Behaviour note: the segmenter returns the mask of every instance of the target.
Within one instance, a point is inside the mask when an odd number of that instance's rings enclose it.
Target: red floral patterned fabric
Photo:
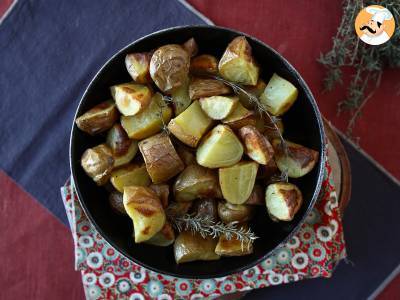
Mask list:
[[[335,267],[342,258],[346,257],[346,252],[341,220],[338,207],[338,201],[332,179],[330,165],[326,162],[326,171],[319,199],[314,208],[297,234],[286,244],[281,246],[279,250],[260,264],[243,272],[224,277],[204,280],[193,280],[168,276],[150,271],[130,261],[108,244],[96,231],[83,212],[73,188],[73,184],[67,183],[62,189],[62,194],[74,239],[76,261],[75,265],[76,269],[81,271],[86,295],[90,299],[176,299],[201,299],[205,297],[214,298],[225,294],[282,284],[307,278],[330,277]]]

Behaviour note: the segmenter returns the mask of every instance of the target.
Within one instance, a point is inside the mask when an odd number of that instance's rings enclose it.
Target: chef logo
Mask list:
[[[377,5],[371,5],[361,10],[357,17],[355,21],[355,27],[357,34],[362,41],[370,45],[380,45],[386,42],[390,39],[394,32],[395,26],[395,22],[392,13],[387,9],[381,6]]]

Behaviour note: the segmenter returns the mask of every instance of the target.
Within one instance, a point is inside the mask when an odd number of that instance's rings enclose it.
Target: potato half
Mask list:
[[[188,108],[192,101],[189,96],[189,78],[186,78],[182,85],[171,92],[172,99],[175,115],[176,116],[177,116],[182,113],[182,112]]]
[[[149,71],[150,61],[151,57],[150,53],[132,53],[126,55],[125,60],[125,65],[129,74],[136,83],[145,84],[150,83],[151,79]]]
[[[139,84],[131,83],[125,83],[117,85],[111,87],[111,93],[119,111],[125,116],[132,116],[142,111],[150,104],[152,95],[152,91],[148,86]]]
[[[175,233],[170,223],[166,222],[161,230],[148,240],[147,239],[146,244],[149,244],[157,246],[165,247],[171,245],[175,240]]]
[[[219,169],[219,180],[222,192],[224,199],[233,204],[241,204],[245,203],[250,196],[254,187],[255,182],[257,173],[258,165],[256,162],[240,162],[233,166]]]
[[[169,122],[168,127],[169,131],[176,137],[185,144],[191,147],[196,147],[202,137],[207,131],[211,126],[213,122],[212,119],[207,116],[202,109],[198,101],[194,101],[189,107],[178,116],[173,119]]]
[[[221,193],[218,181],[218,177],[215,171],[193,164],[186,167],[182,173],[178,176],[174,184],[173,188],[174,192],[175,200],[179,202],[186,201],[191,201],[198,198],[221,197]]]
[[[218,66],[219,72],[221,76],[230,81],[246,85],[256,85],[259,75],[259,68],[254,60],[252,56],[252,51],[250,45],[244,36],[239,36],[232,40],[231,42],[227,47],[220,61]]]
[[[186,50],[182,46],[174,44],[170,44],[159,47],[152,55],[150,63],[150,75],[154,82],[160,90],[167,93],[176,88],[182,85],[184,81],[188,76],[190,64],[190,56]]]
[[[261,96],[259,98],[261,103],[265,108],[269,112],[275,116],[279,116],[283,114],[288,111],[295,101],[298,95],[298,91],[296,87],[291,83],[285,79],[274,73]]]
[[[273,148],[268,139],[257,130],[255,126],[248,125],[243,127],[239,131],[239,135],[241,139],[245,146],[245,153],[253,160],[259,163],[264,165],[268,164],[269,160],[272,159],[274,152]]]
[[[122,193],[124,191],[124,187],[133,185],[138,186],[148,186],[151,182],[151,181],[144,164],[138,164],[132,163],[119,168],[115,170],[111,173],[111,178],[110,180],[115,189]]]
[[[87,149],[83,154],[81,158],[81,165],[87,175],[91,177],[98,185],[102,185],[106,184],[111,175],[112,170],[114,166],[114,159],[112,154],[112,150],[105,144],[102,144],[92,148]]]
[[[95,135],[99,133],[103,132],[111,128],[116,121],[118,120],[119,114],[114,102],[110,100],[101,103],[97,105],[76,119],[76,124],[78,128],[87,133],[91,135]]]
[[[218,96],[210,96],[212,97],[200,98],[199,102],[203,110],[211,119],[216,120],[221,120],[225,118],[234,111],[239,101],[238,97]]]
[[[156,93],[152,98],[150,105],[142,112],[133,116],[121,116],[121,124],[131,139],[144,139],[153,135],[161,131],[163,124],[167,124],[171,118],[172,114],[172,109],[167,105],[163,99],[163,97],[160,93]]]
[[[158,232],[162,229],[166,221],[166,216],[160,201],[154,191],[147,187],[137,186],[129,186],[124,188],[123,201],[126,212],[133,221],[135,242],[138,243],[146,241],[153,237]]]
[[[206,73],[211,74],[217,74],[218,72],[218,61],[215,56],[204,54],[195,57],[191,59],[190,66],[190,72],[193,74],[202,74]]]
[[[190,81],[189,88],[189,95],[192,100],[198,99],[204,97],[223,95],[231,93],[231,89],[226,85],[223,82],[213,79],[194,78]]]
[[[223,222],[227,224],[233,222],[237,222],[241,223],[249,221],[253,216],[255,211],[253,206],[246,205],[242,204],[240,205],[232,204],[228,202],[219,202],[218,205],[218,215],[222,222]]]
[[[277,183],[273,183],[268,186],[266,190],[265,197],[266,205],[268,212],[272,217],[282,221],[291,221],[301,206],[303,201],[302,194],[298,187],[291,183],[279,182]]]
[[[216,260],[221,257],[215,253],[215,249],[217,242],[217,240],[210,237],[204,238],[197,234],[188,231],[184,231],[179,234],[175,241],[174,246],[174,252],[176,263],[182,263],[194,261],[199,260],[203,261]]]
[[[298,178],[303,176],[309,173],[313,169],[316,164],[318,160],[319,152],[301,145],[288,141],[286,142],[288,149],[288,155],[286,155],[281,147],[281,143],[279,139],[274,139],[272,143],[275,150],[275,161],[278,167],[281,172],[287,172],[288,176],[292,178]]]
[[[184,165],[177,153],[168,135],[164,133],[160,133],[143,140],[139,144],[139,149],[145,161],[147,171],[151,178],[153,183],[163,183],[170,179],[179,173],[184,169]]]
[[[235,110],[224,119],[222,121],[223,124],[229,125],[232,129],[237,130],[244,126],[249,125],[255,125],[257,121],[256,120],[256,116],[254,112],[247,109],[240,103],[239,102],[236,106]]]
[[[209,134],[204,138],[197,149],[196,156],[197,163],[202,166],[209,168],[217,168],[231,166],[235,164],[241,160],[244,150],[241,143],[233,131],[228,126],[220,124],[213,128]]]

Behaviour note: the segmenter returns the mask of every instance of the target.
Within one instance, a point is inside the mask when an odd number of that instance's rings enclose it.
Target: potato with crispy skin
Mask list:
[[[188,76],[190,64],[190,56],[186,50],[182,46],[174,44],[170,44],[159,47],[152,55],[150,63],[150,75],[154,82],[161,91],[168,93],[182,85]]]
[[[118,109],[124,116],[133,116],[144,110],[150,104],[152,96],[152,91],[148,86],[139,84],[131,83],[125,83],[123,84],[115,85],[110,88],[113,99],[114,99]]]
[[[178,116],[173,119],[169,122],[168,127],[169,131],[177,138],[185,144],[191,147],[196,147],[202,137],[207,131],[211,126],[213,122],[203,111],[198,101],[194,101],[187,109]]]
[[[253,160],[261,164],[266,165],[273,156],[274,152],[272,146],[266,137],[259,132],[255,127],[251,125],[243,126],[239,131],[239,135],[241,139],[245,146],[245,153]]]
[[[257,173],[258,165],[256,162],[241,162],[229,167],[219,169],[219,180],[223,196],[225,200],[232,204],[241,204],[245,203],[250,196],[254,187],[255,182]]]
[[[280,135],[283,135],[284,131],[284,125],[282,120],[280,119],[276,120],[275,123],[275,124],[279,131],[279,134],[277,131],[274,125],[268,118],[264,118],[264,124],[262,133],[270,140],[272,140],[280,137]]]
[[[180,86],[172,91],[171,94],[174,109],[175,115],[176,116],[177,116],[182,113],[182,112],[188,108],[192,101],[189,96],[189,78],[186,78],[181,86]]]
[[[125,60],[125,65],[129,74],[136,83],[145,84],[150,83],[151,79],[149,71],[151,57],[150,53],[131,53],[126,55]]]
[[[231,88],[226,85],[222,82],[218,80],[212,79],[194,78],[190,81],[189,88],[189,95],[192,100],[198,99],[204,97],[216,96],[223,95],[231,93]]]
[[[99,133],[103,132],[111,128],[116,121],[118,120],[119,114],[114,102],[110,100],[101,103],[97,105],[77,118],[75,122],[78,128],[87,133],[91,135],[95,135]]]
[[[182,47],[186,50],[190,57],[194,57],[198,52],[198,46],[194,38],[191,38],[188,40],[183,44],[182,43]]]
[[[217,240],[210,237],[203,238],[197,233],[193,233],[188,231],[184,231],[179,234],[175,241],[174,246],[174,251],[175,259],[177,264],[199,260],[202,261],[216,260],[221,257],[215,253],[215,249],[217,242]]]
[[[221,256],[231,257],[236,256],[241,256],[248,255],[253,253],[253,243],[250,241],[243,242],[243,243],[234,236],[229,239],[228,239],[226,235],[219,236],[219,240],[215,249],[215,253]],[[247,224],[243,224],[241,225],[237,225],[240,229],[240,227],[244,227],[247,231],[248,227]]]
[[[202,166],[209,168],[217,168],[231,166],[240,161],[242,157],[244,149],[240,141],[232,130],[228,126],[220,124],[213,128],[209,134],[204,138],[197,149],[196,156],[197,163]]]
[[[261,96],[259,98],[261,103],[265,108],[269,112],[274,115],[277,116],[283,115],[286,111],[287,112],[296,100],[298,95],[298,91],[296,87],[291,83],[285,79],[274,73]]]
[[[147,187],[139,186],[129,186],[124,188],[123,199],[124,206],[127,213],[132,220],[133,221],[135,242],[138,243],[147,241],[163,228],[166,221],[166,216],[160,201],[154,191]]]
[[[160,93],[156,93],[152,98],[150,105],[142,112],[134,116],[121,116],[121,124],[131,139],[144,139],[149,137],[161,131],[163,125],[168,123],[171,118],[172,114],[172,109],[167,105],[163,99],[163,97]]]
[[[218,203],[218,215],[222,222],[226,224],[228,224],[232,222],[238,222],[240,223],[249,221],[253,216],[255,211],[253,206],[241,204],[241,205],[232,204],[228,202],[222,202],[222,201]]]
[[[194,57],[195,58],[191,59],[190,66],[190,72],[193,74],[214,74],[214,75],[218,73],[218,60],[214,56],[206,54],[205,54]]]
[[[114,167],[118,167],[126,164],[130,162],[135,156],[138,150],[138,145],[137,141],[129,139],[129,138],[122,126],[119,124],[115,124],[109,131],[107,134],[106,143],[111,149],[113,153],[114,161]]]
[[[244,126],[249,125],[253,125],[253,127],[256,123],[256,116],[254,112],[247,109],[240,103],[239,102],[236,106],[235,110],[224,119],[222,121],[223,124],[229,125],[232,129],[237,130]]]
[[[166,222],[161,230],[155,234],[155,235],[145,242],[147,244],[164,247],[171,245],[175,240],[175,233],[170,223]]]
[[[252,56],[252,52],[251,47],[247,40],[244,36],[239,36],[234,39],[231,42],[227,47],[222,57],[219,62],[218,69],[221,76],[230,81],[246,85],[256,85],[259,75],[259,68],[256,63]]]
[[[133,185],[138,186],[147,186],[151,183],[150,178],[147,172],[144,164],[132,163],[121,167],[115,170],[111,174],[111,178],[110,180],[112,184],[118,192],[123,192],[124,187]]]
[[[127,215],[123,203],[123,194],[119,192],[115,191],[114,191],[109,194],[109,199],[108,197],[109,203],[110,205],[114,212],[115,212],[121,215]]]
[[[319,152],[314,150],[298,144],[286,140],[288,151],[288,155],[286,155],[281,145],[281,140],[275,139],[272,143],[275,150],[275,161],[278,167],[281,172],[287,172],[288,176],[292,178],[298,178],[303,176],[309,173],[313,169],[316,164],[318,160]]]
[[[186,167],[182,173],[180,173],[175,182],[173,188],[175,200],[179,202],[186,201],[191,201],[195,199],[200,198],[221,197],[221,193],[220,188],[218,182],[218,177],[214,170],[211,170],[194,164]]]
[[[216,120],[221,120],[229,116],[235,109],[239,101],[238,97],[218,96],[212,96],[210,97],[200,98],[199,101],[200,105],[203,110],[211,119]]]
[[[247,86],[243,86],[244,90],[257,98],[259,98],[265,89],[266,85],[265,81],[263,79],[259,78],[256,84],[257,85],[251,86],[252,85]],[[245,107],[248,109],[253,110],[251,109],[256,109],[255,104],[254,102],[250,101],[248,97],[241,93],[239,96],[240,101],[243,105]]]
[[[177,153],[169,137],[166,133],[160,133],[139,142],[139,149],[145,161],[147,171],[151,178],[153,183],[162,183],[167,181],[179,173],[184,169],[184,165]]]
[[[244,204],[249,205],[264,205],[265,203],[264,191],[262,187],[260,185],[256,184],[255,184],[253,189],[249,197]]]
[[[163,208],[167,208],[168,204],[169,194],[170,193],[169,186],[168,184],[151,184],[149,187],[156,193],[160,200],[162,204]]]
[[[83,154],[81,158],[81,165],[84,170],[88,176],[92,178],[99,186],[106,184],[111,175],[112,170],[114,166],[114,160],[111,149],[105,144],[102,144],[92,148],[87,149]]]
[[[192,148],[187,147],[187,146],[182,144],[178,144],[176,148],[178,154],[182,161],[184,162],[185,166],[187,166],[198,163],[196,161],[195,153],[194,153]]]
[[[283,221],[291,221],[300,208],[302,204],[303,200],[301,191],[299,190],[297,186],[291,183],[281,182],[277,182],[269,185],[266,190],[265,197],[266,205],[268,212],[272,218]]]

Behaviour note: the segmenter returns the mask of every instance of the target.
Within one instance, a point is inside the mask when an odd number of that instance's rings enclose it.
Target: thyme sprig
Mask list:
[[[351,80],[347,87],[346,97],[338,103],[338,113],[349,110],[352,114],[349,120],[346,132],[348,136],[356,140],[353,135],[353,130],[357,120],[361,116],[363,107],[372,96],[376,88],[380,86],[381,78],[383,71],[387,68],[400,68],[400,1],[396,0],[364,1],[360,0],[345,0],[343,3],[343,14],[342,19],[336,34],[332,39],[333,45],[331,50],[324,54],[321,54],[318,60],[321,64],[325,66],[327,71],[324,81],[325,90],[330,91],[338,84],[343,84],[343,68],[350,68],[352,72]],[[371,46],[364,43],[358,38],[354,30],[355,19],[360,10],[367,6],[376,4],[386,8],[392,12],[397,27],[390,41],[378,46]]]

